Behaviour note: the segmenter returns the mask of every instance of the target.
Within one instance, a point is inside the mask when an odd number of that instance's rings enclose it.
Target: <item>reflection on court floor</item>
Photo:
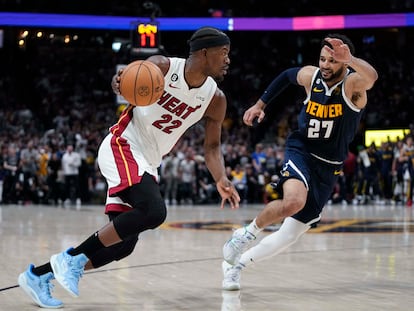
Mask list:
[[[258,205],[242,205],[239,210],[222,209],[217,205],[169,206],[166,222],[159,228],[143,233],[133,254],[121,261],[111,263],[99,269],[86,272],[79,284],[80,297],[73,298],[55,282],[54,296],[64,302],[66,311],[94,310],[98,311],[161,310],[243,310],[250,311],[275,310],[280,311],[311,310],[324,311],[375,310],[412,311],[414,303],[414,251],[412,209],[402,206],[327,206],[323,212],[321,223],[283,253],[255,265],[243,272],[240,291],[226,292],[221,290],[222,274],[221,270],[222,246],[233,230],[251,221],[264,206]],[[0,310],[20,311],[38,309],[17,285],[17,276],[31,263],[39,265],[48,261],[51,255],[79,243],[108,222],[101,206],[84,206],[80,209],[37,205],[29,206],[0,205],[0,221],[1,247]],[[276,224],[267,228],[260,238],[277,230],[280,226]]]

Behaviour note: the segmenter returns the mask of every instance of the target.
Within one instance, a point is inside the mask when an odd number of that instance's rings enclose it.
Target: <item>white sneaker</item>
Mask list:
[[[250,243],[256,239],[256,236],[251,233],[247,231],[245,227],[237,229],[233,234],[232,238],[225,243],[223,247],[223,256],[225,261],[230,264],[234,266],[238,262],[240,258],[242,253],[246,250]]]
[[[229,264],[225,261],[222,262],[222,267],[224,278],[223,277],[222,288],[223,290],[232,291],[239,290],[240,288],[240,280],[241,268],[240,264],[235,266],[233,266]]]

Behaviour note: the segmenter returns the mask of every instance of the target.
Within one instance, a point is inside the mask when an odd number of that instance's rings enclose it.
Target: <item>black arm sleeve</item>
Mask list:
[[[260,98],[263,102],[267,104],[271,102],[283,91],[291,84],[298,85],[297,79],[297,75],[301,67],[294,67],[284,71],[275,78],[266,89]]]

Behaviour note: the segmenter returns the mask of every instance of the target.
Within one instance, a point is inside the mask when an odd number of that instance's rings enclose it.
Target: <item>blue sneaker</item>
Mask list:
[[[79,296],[78,283],[84,272],[84,267],[88,260],[88,258],[83,254],[81,254],[74,256],[69,255],[68,252],[71,248],[61,253],[57,254],[51,256],[50,263],[56,279],[72,296],[77,297]]]
[[[63,302],[50,296],[54,286],[50,281],[55,278],[51,272],[40,276],[33,274],[32,270],[34,266],[30,264],[26,271],[20,274],[18,278],[18,283],[21,288],[26,292],[33,301],[41,307],[46,308],[50,308],[54,309],[63,307]]]

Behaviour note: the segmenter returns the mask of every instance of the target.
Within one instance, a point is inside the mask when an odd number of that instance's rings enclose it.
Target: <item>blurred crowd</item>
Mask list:
[[[106,185],[95,162],[95,152],[87,149],[88,142],[77,135],[74,140],[54,146],[52,142],[54,138],[49,140],[28,140],[26,144],[2,143],[0,159],[2,164],[0,168],[0,194],[2,204],[48,204],[80,207],[82,203],[103,204],[106,193]],[[414,132],[409,132],[406,136],[396,141],[384,141],[379,148],[373,142],[367,149],[360,146],[357,154],[349,152],[337,184],[332,194],[329,204],[339,203],[343,205],[388,204],[412,205],[414,149]],[[264,203],[277,198],[279,194],[274,190],[274,186],[279,181],[284,148],[276,143],[257,143],[252,151],[248,143],[240,140],[236,143],[224,142],[222,147],[228,176],[240,193],[242,203]],[[214,185],[214,181],[206,168],[203,155],[199,151],[200,144],[195,144],[193,139],[181,140],[164,159],[160,168],[161,186],[167,205],[192,204],[215,204],[219,202],[219,196]]]
[[[3,204],[18,203],[31,203],[75,205],[104,202],[106,186],[95,161],[99,144],[112,124],[116,122],[122,106],[117,104],[109,84],[118,64],[126,63],[132,60],[128,53],[114,52],[111,48],[93,41],[89,36],[90,42],[79,43],[76,47],[58,43],[29,43],[25,49],[14,48],[0,49],[0,200]],[[232,44],[230,72],[220,86],[225,92],[229,103],[227,117],[224,123],[222,148],[229,176],[238,188],[244,203],[258,203],[277,198],[272,186],[278,180],[282,162],[285,138],[296,125],[296,116],[304,96],[298,89],[290,87],[272,104],[262,125],[252,129],[242,124],[242,114],[261,94],[270,81],[281,71],[290,66],[317,65],[320,40],[326,32],[300,33],[296,34],[267,32],[241,33],[230,33]],[[411,44],[414,31],[405,27],[391,33],[387,30],[350,30],[345,33],[354,40],[358,54],[376,67],[380,75],[377,85],[369,93],[368,104],[360,130],[353,144],[342,175],[332,197],[331,203],[351,204],[382,203],[411,204],[413,148],[413,119],[409,112],[414,100],[414,64],[411,57],[414,48]],[[162,188],[168,204],[218,203],[218,196],[211,177],[206,169],[202,152],[203,127],[196,125],[188,131],[165,159],[160,169]],[[407,136],[385,142],[380,146],[365,146],[364,131],[368,128],[408,128]],[[163,33],[163,42],[169,55],[187,56],[188,49],[185,43],[190,33]]]

